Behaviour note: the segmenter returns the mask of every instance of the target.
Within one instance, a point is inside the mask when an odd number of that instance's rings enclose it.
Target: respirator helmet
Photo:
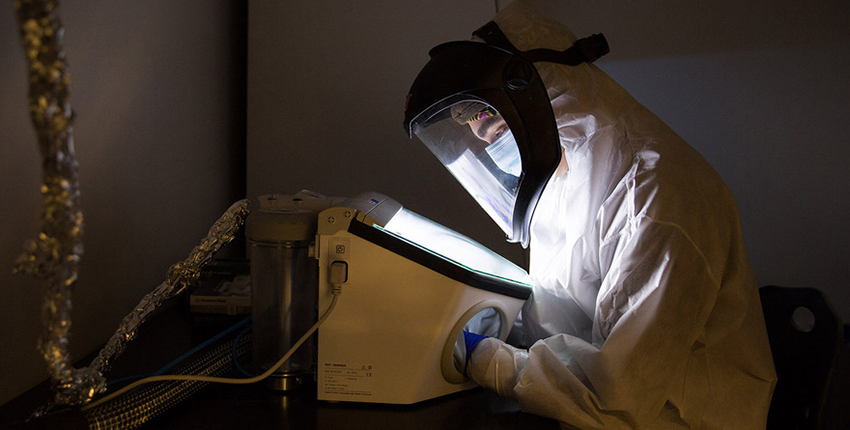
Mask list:
[[[601,34],[578,40],[566,51],[543,49],[519,51],[507,38],[494,21],[472,33],[483,41],[457,41],[438,45],[429,52],[430,59],[414,81],[407,97],[404,126],[410,137],[415,134],[436,156],[506,234],[508,241],[528,246],[532,214],[545,185],[558,166],[562,153],[555,119],[545,86],[532,63],[542,61],[574,66],[595,60],[608,52],[607,42]]]

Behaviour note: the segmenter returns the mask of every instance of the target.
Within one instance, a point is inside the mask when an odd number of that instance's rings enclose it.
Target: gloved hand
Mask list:
[[[463,334],[466,354],[465,352],[464,364],[463,368],[462,373],[465,377],[469,377],[467,373],[469,364],[470,357],[480,341],[488,337],[480,334],[473,333],[463,330]]]

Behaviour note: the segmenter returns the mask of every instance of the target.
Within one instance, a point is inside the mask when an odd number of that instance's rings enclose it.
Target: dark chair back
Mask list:
[[[843,340],[842,323],[822,292],[812,288],[793,288],[774,286],[760,287],[760,295],[778,380],[772,400],[768,416],[768,429],[820,429],[823,424],[827,390]]]

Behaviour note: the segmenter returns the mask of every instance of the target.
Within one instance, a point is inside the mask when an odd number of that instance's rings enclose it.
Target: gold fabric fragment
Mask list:
[[[63,29],[56,14],[57,2],[41,0],[16,0],[14,4],[17,16],[22,47],[28,65],[29,85],[28,103],[30,115],[36,132],[43,170],[42,205],[39,236],[25,245],[25,252],[16,261],[15,272],[28,274],[45,280],[46,288],[42,310],[43,331],[38,342],[39,351],[47,362],[56,393],[54,402],[58,404],[75,404],[89,399],[97,392],[105,390],[105,379],[97,370],[89,368],[77,369],[71,365],[67,344],[71,323],[71,293],[77,278],[78,267],[82,254],[83,215],[79,205],[80,194],[72,131],[73,114],[69,101],[69,76],[62,43]]]
[[[78,267],[82,254],[83,214],[79,207],[80,191],[72,134],[73,114],[68,100],[70,80],[62,44],[63,29],[56,14],[57,0],[15,0],[14,5],[18,20],[21,41],[29,72],[29,111],[36,131],[43,169],[42,206],[39,236],[25,245],[25,252],[16,260],[15,271],[45,280],[46,288],[42,310],[43,331],[37,346],[46,361],[54,384],[55,398],[33,415],[39,416],[51,409],[53,404],[84,404],[106,389],[102,373],[108,369],[110,362],[124,351],[127,342],[134,338],[138,328],[156,308],[166,300],[179,294],[198,279],[201,270],[218,250],[234,238],[249,212],[247,199],[234,203],[210,230],[199,246],[194,248],[187,259],[172,266],[168,271],[164,282],[141,300],[134,310],[126,316],[116,332],[89,367],[78,369],[72,366],[68,350],[68,337],[71,325],[71,294],[77,278]]]
[[[231,241],[239,231],[249,212],[249,200],[245,199],[234,203],[219,219],[210,229],[206,237],[193,249],[185,260],[172,265],[167,272],[165,281],[144,297],[136,306],[132,312],[125,316],[117,330],[89,367],[102,372],[108,370],[112,360],[124,351],[128,342],[134,338],[140,325],[166,300],[178,295],[197,281],[201,270],[212,258],[215,253],[223,246]]]

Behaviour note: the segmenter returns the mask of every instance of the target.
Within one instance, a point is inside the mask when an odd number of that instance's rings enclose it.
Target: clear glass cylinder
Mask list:
[[[297,223],[304,214],[296,212],[276,211],[272,213],[263,213],[253,219],[254,225],[248,229],[248,238],[251,272],[253,363],[256,371],[264,372],[273,366],[317,320],[318,261],[309,254],[314,235],[306,234],[294,234],[274,230],[281,225]],[[268,380],[272,388],[287,390],[297,387],[305,377],[313,373],[315,360],[313,338],[306,341],[291,357],[288,361],[282,364]],[[300,240],[289,240],[300,236]],[[315,218],[314,213],[307,216]]]

